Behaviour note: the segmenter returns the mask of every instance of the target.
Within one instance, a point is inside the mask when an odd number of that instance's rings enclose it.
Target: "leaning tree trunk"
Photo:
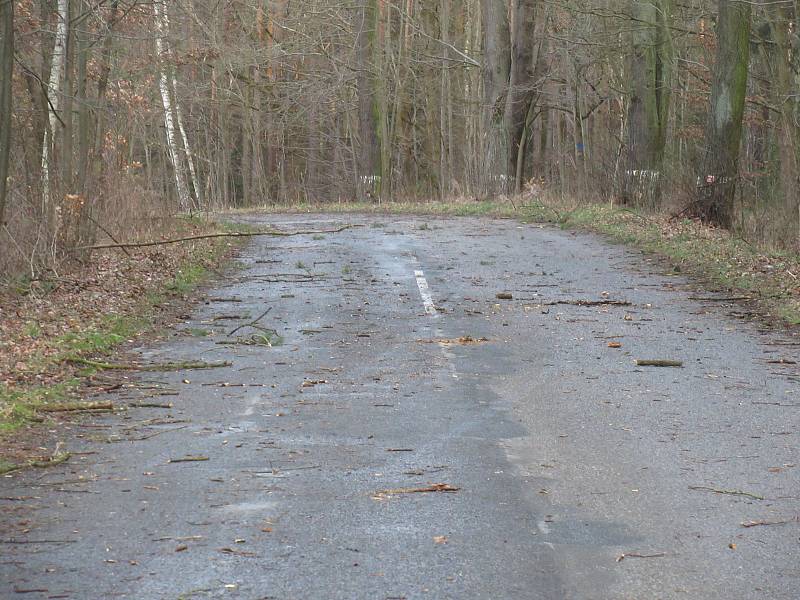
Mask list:
[[[180,154],[176,133],[175,121],[169,87],[170,81],[167,71],[170,67],[164,41],[167,32],[165,28],[164,9],[159,2],[154,2],[153,7],[156,26],[156,33],[155,40],[159,74],[159,88],[163,104],[165,128],[169,153],[174,171],[179,208],[182,212],[188,210],[190,205],[190,199]]]
[[[672,0],[655,0],[643,2],[633,0],[631,4],[633,22],[632,47],[629,78],[632,85],[628,113],[627,150],[627,170],[624,180],[623,199],[627,201],[649,199],[654,202],[659,198],[659,181],[665,146],[671,87],[672,59],[672,46],[669,27]]]
[[[14,9],[14,0],[0,0],[0,226],[4,224],[4,219],[10,156],[11,132],[12,87],[14,43],[13,31]]]
[[[735,1],[720,1],[717,29],[717,55],[714,67],[711,95],[711,111],[705,137],[705,149],[704,170],[700,173],[701,181],[698,214],[706,222],[728,228],[732,225],[736,185],[749,64],[749,45],[752,3]]]
[[[484,104],[483,129],[485,158],[484,163],[485,172],[481,174],[484,182],[484,188],[489,192],[494,191],[503,180],[508,162],[506,137],[503,126],[503,119],[506,96],[508,90],[511,62],[511,44],[507,0],[482,0],[484,60],[483,78],[484,88]]]

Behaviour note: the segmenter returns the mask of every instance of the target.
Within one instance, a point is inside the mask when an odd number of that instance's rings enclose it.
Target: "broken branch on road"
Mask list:
[[[677,360],[649,359],[648,359],[636,359],[636,365],[639,366],[664,367],[682,367],[684,362]]]
[[[738,490],[734,490],[720,489],[707,486],[688,486],[688,489],[699,491],[706,491],[719,494],[742,496],[753,498],[759,500],[765,500],[765,497],[760,495]]]
[[[66,362],[82,365],[102,370],[148,371],[154,371],[158,372],[167,371],[199,370],[206,369],[230,367],[233,363],[229,361],[213,362],[192,361],[184,362],[171,362],[145,365],[133,363],[109,363],[77,357],[70,357],[65,359]]]
[[[192,236],[155,241],[103,244],[73,247],[71,251],[113,249],[118,248],[122,249],[148,247],[163,245],[169,245],[184,242],[220,238],[236,238],[266,236],[287,237],[306,235],[317,235],[338,233],[356,227],[361,227],[361,225],[347,225],[336,229],[328,230],[308,230],[288,232],[286,231],[275,230],[252,232],[229,232]]]

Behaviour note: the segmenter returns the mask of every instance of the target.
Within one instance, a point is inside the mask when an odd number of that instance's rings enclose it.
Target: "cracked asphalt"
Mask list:
[[[484,599],[800,599],[800,439],[800,341],[736,318],[737,306],[678,277],[665,275],[656,260],[592,237],[513,221],[310,215],[248,216],[241,220],[292,230],[360,226],[330,235],[254,239],[240,255],[238,267],[212,289],[167,340],[136,349],[140,362],[231,361],[230,367],[178,372],[128,374],[124,387],[101,397],[119,405],[162,404],[71,421],[64,426],[72,459],[56,467],[0,477],[0,597],[7,598]],[[635,359],[681,360],[682,368],[637,367]]]

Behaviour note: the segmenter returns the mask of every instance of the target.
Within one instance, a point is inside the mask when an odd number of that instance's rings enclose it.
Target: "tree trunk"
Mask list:
[[[507,94],[504,118],[509,150],[507,175],[516,176],[518,165],[524,165],[524,151],[523,136],[527,134],[526,121],[536,94],[536,83],[538,59],[538,50],[541,46],[537,39],[535,27],[538,4],[537,0],[512,0],[511,47],[511,59],[509,89]],[[522,188],[522,181],[514,176],[514,192],[519,193]]]
[[[773,8],[769,25],[774,43],[774,52],[768,53],[773,60],[772,83],[775,90],[775,98],[780,108],[780,126],[777,132],[780,168],[780,186],[783,202],[777,214],[778,221],[776,229],[787,238],[796,240],[799,233],[798,212],[800,208],[800,145],[800,124],[796,120],[796,111],[798,90],[794,87],[796,82],[792,62],[793,55],[796,50],[790,40],[790,33],[794,19],[793,8],[779,5]]]
[[[671,0],[651,0],[643,3],[635,0],[630,4],[633,21],[632,45],[629,74],[631,85],[628,113],[627,152],[627,170],[624,179],[623,199],[627,201],[648,198],[655,201],[659,198],[658,185],[665,147],[671,88],[672,60],[672,45],[669,27],[671,11]]]
[[[485,187],[489,192],[499,188],[506,192],[505,186],[499,186],[501,175],[507,175],[508,149],[503,123],[503,119],[509,82],[511,63],[511,44],[507,0],[482,0],[482,14],[484,34],[484,68],[483,72],[484,94],[484,107],[485,167],[487,171],[484,175]]]
[[[170,67],[164,39],[168,32],[166,28],[167,22],[164,17],[164,9],[159,2],[154,2],[153,7],[156,26],[156,33],[155,40],[158,64],[159,88],[162,100],[165,126],[168,148],[174,172],[179,210],[184,211],[188,210],[190,206],[190,199],[178,146],[172,102],[170,94],[170,79],[167,73]]]
[[[14,16],[14,0],[0,0],[0,227],[4,222],[8,176],[10,159],[13,66],[14,42],[14,32],[13,28]]]
[[[742,124],[748,76],[752,4],[748,2],[721,1],[719,5],[717,29],[717,54],[713,72],[713,81],[711,93],[711,111],[705,137],[705,151],[704,170],[700,173],[701,181],[700,196],[698,200],[698,213],[703,220],[712,224],[730,228],[733,222],[733,213],[742,129]]]
[[[58,22],[56,32],[53,52],[51,58],[50,74],[47,87],[47,93],[49,121],[45,131],[42,147],[42,214],[45,224],[49,227],[55,227],[55,204],[51,196],[51,177],[52,157],[56,127],[58,122],[58,112],[60,104],[61,88],[61,78],[64,63],[68,28],[69,0],[58,0],[57,15]]]
[[[365,4],[359,13],[355,24],[357,33],[356,38],[357,65],[358,69],[357,80],[359,136],[359,165],[358,174],[359,186],[358,193],[359,199],[373,195],[376,191],[377,164],[379,159],[378,134],[375,111],[375,95],[373,87],[373,60],[375,55],[378,13],[377,8],[377,0],[365,0]]]

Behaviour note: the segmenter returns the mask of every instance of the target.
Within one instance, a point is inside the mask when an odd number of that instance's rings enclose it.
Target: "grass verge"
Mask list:
[[[234,246],[234,242],[223,238],[171,246],[155,247],[128,255],[111,251],[98,254],[91,263],[48,285],[46,290],[5,291],[0,297],[0,317],[9,316],[0,320],[0,454],[11,434],[28,424],[44,420],[38,411],[47,404],[63,402],[76,394],[95,369],[71,363],[70,358],[97,358],[107,356],[123,344],[143,334],[153,332],[169,312],[188,299],[189,294],[205,282]],[[180,234],[231,230],[191,220],[180,220],[174,230]]]

